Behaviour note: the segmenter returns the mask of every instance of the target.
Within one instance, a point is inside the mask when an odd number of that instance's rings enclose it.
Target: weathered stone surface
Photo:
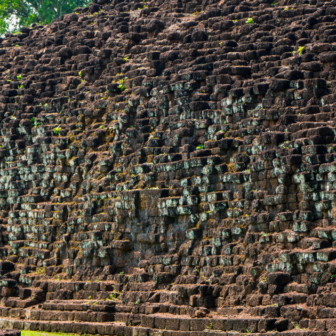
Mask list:
[[[276,334],[280,332],[292,336],[333,335],[335,329],[336,185],[335,99],[336,95],[335,1],[237,1],[116,1],[96,0],[86,8],[79,8],[45,26],[22,27],[20,34],[6,34],[0,44],[0,329],[55,331],[84,334],[150,336]]]

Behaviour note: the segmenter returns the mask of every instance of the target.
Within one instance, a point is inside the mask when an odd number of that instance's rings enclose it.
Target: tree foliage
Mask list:
[[[64,14],[71,13],[76,8],[85,6],[89,4],[90,0],[0,0],[0,35],[12,31],[16,31],[20,27],[25,26],[29,26],[34,23],[43,24],[49,23],[54,19]]]

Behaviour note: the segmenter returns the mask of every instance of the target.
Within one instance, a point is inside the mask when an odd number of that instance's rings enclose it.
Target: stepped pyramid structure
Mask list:
[[[22,27],[19,34],[6,34],[0,43],[0,328],[7,328],[123,336],[214,336],[247,335],[332,336],[336,334],[336,1],[302,0],[152,0],[98,0],[86,8],[79,8],[45,26]]]

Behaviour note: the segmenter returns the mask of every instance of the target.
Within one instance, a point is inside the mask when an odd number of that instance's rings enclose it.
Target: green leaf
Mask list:
[[[21,26],[30,26],[34,23],[39,24],[45,24],[49,23],[54,19],[64,14],[71,13],[78,7],[84,7],[89,5],[90,0],[46,0],[41,1],[39,0],[0,0],[0,35],[7,33],[12,33],[18,31]]]

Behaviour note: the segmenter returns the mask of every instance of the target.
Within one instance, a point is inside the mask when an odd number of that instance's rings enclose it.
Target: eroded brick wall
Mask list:
[[[86,299],[90,294],[75,294],[79,290],[100,290],[103,299],[115,291],[126,306],[168,303],[180,313],[198,317],[245,312],[259,316],[282,317],[276,326],[279,331],[294,328],[289,322],[317,315],[315,306],[334,307],[335,249],[335,102],[335,2],[298,1],[196,1],[106,2],[101,0],[85,9],[80,8],[46,26],[24,27],[18,35],[7,34],[0,44],[0,130],[0,154],[1,260],[3,297],[19,295],[23,299],[31,293],[27,288],[36,285],[33,303],[58,299]],[[96,285],[55,285],[52,281],[98,281]],[[41,281],[50,281],[49,287],[40,286]]]

